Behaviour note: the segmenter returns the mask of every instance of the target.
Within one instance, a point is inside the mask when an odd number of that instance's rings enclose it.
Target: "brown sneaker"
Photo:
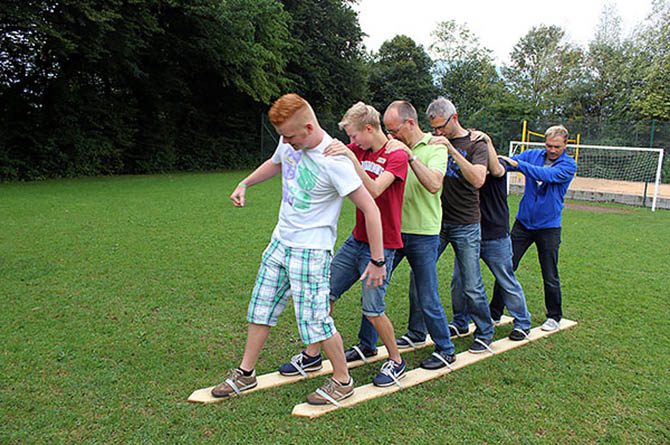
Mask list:
[[[314,405],[325,405],[329,403],[332,403],[339,406],[338,401],[348,398],[354,394],[354,387],[353,378],[350,377],[350,382],[346,385],[342,385],[333,378],[328,378],[322,387],[307,396],[307,403]]]
[[[243,391],[253,388],[257,386],[257,382],[255,370],[253,372],[251,376],[245,376],[240,369],[235,368],[231,371],[222,383],[212,389],[211,392],[212,396],[222,398],[238,395]]]

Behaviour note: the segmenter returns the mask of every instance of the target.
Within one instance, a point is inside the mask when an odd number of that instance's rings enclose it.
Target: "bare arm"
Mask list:
[[[444,177],[444,173],[437,170],[431,169],[417,159],[411,160],[414,158],[414,154],[412,150],[404,144],[401,146],[394,146],[390,148],[387,148],[387,153],[399,149],[403,149],[407,154],[410,161],[409,165],[419,181],[429,192],[433,194],[438,193],[441,189]],[[437,142],[437,144],[441,144],[441,142]],[[431,144],[434,144],[431,139]]]
[[[409,164],[421,184],[432,194],[438,193],[441,189],[443,183],[444,175],[442,172],[435,170],[429,168],[419,160],[415,159]]]
[[[262,182],[275,176],[281,172],[281,164],[276,164],[270,159],[268,159],[255,170],[250,175],[243,179],[233,192],[230,197],[235,207],[243,207],[245,203],[246,188]]]
[[[367,235],[370,245],[371,258],[378,260],[384,258],[381,218],[379,210],[371,196],[364,187],[359,187],[355,191],[348,195],[351,200],[363,213],[365,217]],[[366,268],[360,279],[363,280],[368,279],[367,288],[371,285],[375,288],[383,284],[386,274],[386,266],[378,267],[369,262]]]
[[[358,175],[362,181],[365,187],[375,200],[378,197],[392,184],[395,179],[395,175],[386,171],[373,180],[363,168],[352,150],[351,150],[339,140],[335,139],[324,151],[324,156],[330,156],[341,155],[347,157],[352,163]]]

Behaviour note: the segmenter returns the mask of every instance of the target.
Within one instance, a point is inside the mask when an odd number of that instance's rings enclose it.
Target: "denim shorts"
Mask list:
[[[331,268],[331,291],[330,298],[332,302],[336,301],[355,284],[360,281],[360,278],[370,261],[370,249],[369,244],[355,240],[351,234],[333,257]],[[383,249],[386,262],[386,278],[381,286],[374,288],[366,289],[367,279],[361,282],[362,288],[361,300],[362,304],[362,313],[367,316],[376,317],[385,314],[385,303],[384,299],[387,287],[390,279],[395,252],[395,249]]]

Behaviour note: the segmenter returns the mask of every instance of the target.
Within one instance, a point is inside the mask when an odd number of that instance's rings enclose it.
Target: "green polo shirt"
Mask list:
[[[442,216],[440,192],[432,194],[420,183],[410,166],[408,170],[404,194],[401,229],[401,233],[425,235],[438,235],[441,230],[441,222]],[[430,169],[439,171],[444,174],[446,172],[448,151],[444,145],[429,145],[432,135],[428,133],[411,149],[417,158]]]

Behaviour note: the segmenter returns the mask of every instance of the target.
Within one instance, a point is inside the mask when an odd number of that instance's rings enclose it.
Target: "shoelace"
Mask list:
[[[323,387],[316,390],[316,394],[320,395],[331,403],[341,409],[342,405],[327,393],[332,392],[335,396],[339,395],[337,389],[335,380],[331,378],[326,381]]]
[[[296,355],[291,358],[291,364],[298,370],[300,374],[307,379],[309,378],[308,374],[304,371],[303,366],[303,354],[301,353]]]
[[[380,370],[380,373],[389,377],[393,380],[395,384],[399,386],[401,388],[403,388],[395,374],[394,369],[395,365],[395,361],[390,360],[383,364]]]
[[[238,387],[235,382],[238,378],[242,376],[241,372],[237,370],[234,370],[231,374],[229,378],[225,379],[225,381],[234,391],[238,396],[240,395],[241,391]]]

